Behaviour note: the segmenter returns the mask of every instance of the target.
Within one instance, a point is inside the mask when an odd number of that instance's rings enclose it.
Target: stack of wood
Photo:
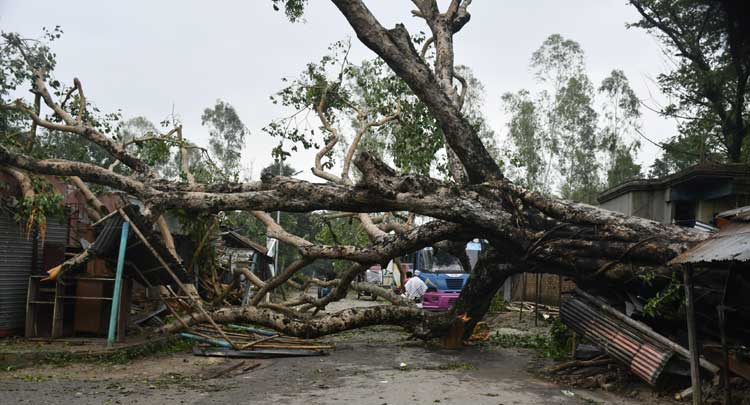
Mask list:
[[[538,312],[542,318],[546,320],[559,318],[559,307],[542,304],[529,301],[515,301],[507,304],[506,308],[510,311],[528,313],[533,313],[538,310]]]
[[[335,347],[331,345],[320,344],[310,340],[282,335],[276,332],[249,326],[229,324],[220,326],[221,333],[212,326],[200,324],[193,326],[188,332],[180,333],[181,337],[200,343],[194,349],[194,354],[205,356],[230,357],[242,357],[249,358],[324,355]]]
[[[627,378],[627,371],[625,370],[611,358],[605,355],[602,355],[589,360],[573,360],[557,364],[546,369],[546,372],[552,375],[555,379],[580,388],[601,388],[607,390],[612,390],[623,378]]]

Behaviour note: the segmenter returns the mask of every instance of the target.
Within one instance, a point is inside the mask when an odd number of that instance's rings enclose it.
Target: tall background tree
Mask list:
[[[656,77],[659,87],[669,98],[669,102],[657,109],[663,116],[678,119],[678,134],[664,144],[664,155],[655,163],[653,175],[662,175],[698,162],[708,161],[749,162],[747,140],[750,129],[750,110],[748,106],[750,67],[750,37],[748,33],[750,9],[747,2],[739,0],[630,0],[642,18],[629,26],[644,29],[655,36],[662,44],[666,60],[672,65],[671,70]]]
[[[233,106],[221,100],[217,100],[216,104],[213,107],[205,109],[201,117],[202,125],[208,128],[209,132],[209,142],[211,154],[216,160],[221,171],[221,175],[226,179],[236,181],[239,179],[242,150],[245,144],[245,138],[248,133],[248,130],[240,118]]]
[[[640,167],[634,160],[639,146],[638,142],[631,140],[639,126],[639,103],[623,72],[615,69],[602,82],[597,91],[587,73],[584,61],[584,52],[579,43],[554,33],[532,54],[531,67],[539,87],[535,95],[526,89],[502,95],[504,107],[509,116],[507,157],[510,175],[531,189],[546,193],[557,193],[564,198],[594,204],[601,189],[640,175]]]

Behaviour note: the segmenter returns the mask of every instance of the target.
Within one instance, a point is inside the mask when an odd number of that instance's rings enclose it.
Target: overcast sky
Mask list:
[[[270,151],[277,142],[260,130],[271,120],[284,116],[285,110],[270,103],[268,97],[282,87],[281,77],[296,77],[306,63],[318,59],[333,41],[353,37],[352,61],[369,58],[375,55],[358,42],[347,22],[329,1],[310,0],[303,23],[293,24],[272,9],[270,0],[190,1],[0,0],[0,30],[18,32],[27,37],[39,37],[43,26],[61,25],[65,33],[53,48],[59,57],[56,78],[69,84],[75,76],[82,80],[88,98],[104,111],[120,109],[126,117],[144,116],[157,123],[171,113],[172,105],[184,124],[186,136],[200,144],[207,145],[207,134],[200,124],[201,111],[220,98],[232,104],[251,131],[243,157],[243,166],[253,167],[254,177],[271,161]],[[531,54],[549,34],[557,33],[579,42],[586,53],[587,68],[594,83],[598,83],[614,68],[624,70],[638,96],[652,106],[664,101],[653,81],[665,68],[665,62],[657,42],[643,31],[625,28],[625,23],[637,20],[637,12],[623,0],[475,0],[470,7],[472,20],[455,39],[456,63],[468,65],[486,88],[486,113],[495,131],[502,137],[506,131],[500,96],[505,92],[535,87],[528,65]],[[412,4],[405,0],[371,0],[366,3],[386,27],[402,21],[411,32],[428,29],[418,19],[411,17]],[[642,126],[645,134],[656,140],[663,140],[675,134],[675,123],[644,109]],[[644,141],[638,160],[649,166],[658,153],[657,148]],[[311,167],[311,154],[293,156],[291,164],[299,170]]]

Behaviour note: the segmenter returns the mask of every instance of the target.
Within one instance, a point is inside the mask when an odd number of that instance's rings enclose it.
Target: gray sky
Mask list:
[[[18,32],[27,37],[39,37],[43,26],[61,25],[65,34],[53,47],[59,57],[56,78],[69,84],[75,76],[82,80],[88,98],[104,111],[121,109],[126,117],[142,115],[157,123],[171,113],[172,105],[184,124],[186,136],[200,144],[207,145],[207,134],[200,124],[201,111],[220,98],[232,104],[251,131],[243,157],[243,166],[253,167],[254,177],[271,161],[270,150],[277,142],[260,130],[270,120],[284,116],[286,111],[270,103],[268,97],[282,87],[281,77],[296,77],[307,62],[319,59],[330,43],[351,36],[353,41],[352,60],[357,61],[375,55],[359,43],[345,20],[329,1],[311,0],[303,24],[292,24],[272,9],[270,0],[219,1],[188,1],[0,0],[0,30]],[[638,13],[623,0],[476,0],[471,4],[472,21],[455,37],[456,63],[470,66],[486,88],[486,112],[495,131],[502,136],[506,131],[500,98],[504,92],[535,87],[528,65],[530,56],[550,34],[557,33],[579,42],[585,51],[588,70],[594,83],[599,83],[614,67],[624,70],[638,96],[652,106],[665,102],[653,80],[666,66],[657,42],[641,30],[625,28],[625,23],[635,21]],[[371,0],[366,3],[386,27],[403,21],[411,32],[428,29],[411,15],[412,3],[405,0]],[[644,133],[654,140],[663,140],[675,134],[675,123],[644,109],[642,126]],[[649,166],[657,155],[657,148],[644,141],[638,160]],[[290,161],[298,170],[310,168],[312,153],[299,153]]]

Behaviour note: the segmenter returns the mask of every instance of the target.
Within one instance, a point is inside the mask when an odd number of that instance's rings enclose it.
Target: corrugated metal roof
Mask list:
[[[234,231],[227,231],[229,232],[224,232],[220,235],[226,240],[228,239],[237,244],[248,249],[252,249],[266,256],[269,250],[264,246]]]
[[[148,280],[155,284],[172,282],[171,278],[150,250],[140,240],[131,230],[128,240],[128,246],[125,258],[127,262],[137,267]],[[140,212],[137,206],[131,205],[122,208],[132,222],[142,233],[162,259],[168,264],[170,268],[183,282],[187,282],[189,278],[185,268],[167,249],[158,233],[154,231],[153,226]],[[119,215],[113,215],[100,225],[98,231],[96,239],[92,246],[92,250],[96,256],[107,258],[115,262],[118,254],[122,225],[125,219]],[[126,266],[126,272],[130,271]]]
[[[741,207],[719,213],[717,216],[722,218],[739,217],[747,220],[750,215],[750,205]]]
[[[633,373],[651,385],[655,385],[667,364],[673,356],[674,352],[623,322],[597,309],[578,296],[572,296],[562,303],[560,312],[562,322],[579,334],[593,342],[615,359],[628,366]]]
[[[717,234],[693,247],[672,260],[669,264],[698,264],[730,262],[745,262],[750,260],[750,223],[734,221],[730,223],[722,228]]]

